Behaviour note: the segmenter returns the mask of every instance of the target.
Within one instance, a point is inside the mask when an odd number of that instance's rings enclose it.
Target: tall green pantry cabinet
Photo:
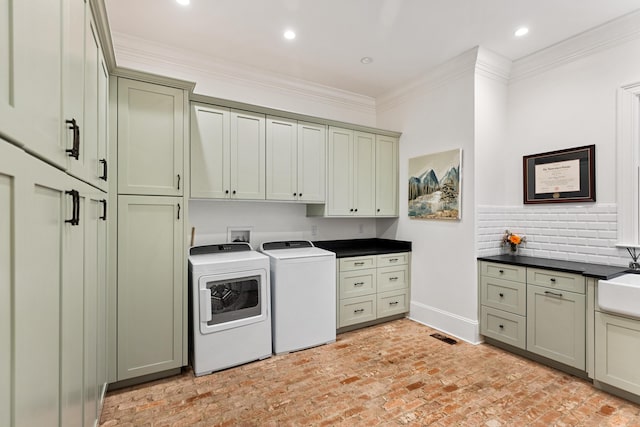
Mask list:
[[[14,1],[0,0],[0,156],[0,347],[0,426],[72,426],[95,425],[106,389],[106,329],[107,183],[104,168],[108,161],[108,73],[90,4],[82,0],[42,0]],[[82,41],[74,45],[74,36]]]
[[[112,78],[112,115],[118,119],[114,122],[112,135],[116,135],[113,156],[117,156],[117,183],[112,183],[112,199],[117,206],[116,213],[117,228],[112,231],[114,242],[111,250],[117,263],[111,266],[116,285],[110,299],[114,308],[110,314],[111,334],[109,338],[113,361],[110,365],[109,381],[124,385],[174,373],[187,363],[187,308],[185,219],[187,215],[185,165],[188,131],[188,94],[189,84],[167,80],[161,83],[144,81],[147,75],[131,73]]]

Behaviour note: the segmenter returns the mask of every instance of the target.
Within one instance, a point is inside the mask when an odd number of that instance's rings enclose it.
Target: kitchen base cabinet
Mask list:
[[[566,366],[566,370],[572,373],[586,373],[586,290],[585,279],[582,275],[552,270],[493,262],[481,261],[479,267],[480,333],[486,337],[519,349],[531,358],[546,359],[555,366]]]
[[[118,264],[117,325],[118,381],[181,367],[183,360],[183,292],[185,285],[183,233],[184,209],[182,197],[118,196]]]
[[[397,253],[343,258],[339,259],[337,276],[338,314],[337,324],[339,329],[397,315],[401,315],[409,311],[410,267],[410,253]]]
[[[640,370],[638,366],[638,356],[640,352],[640,320],[633,319],[597,311],[595,311],[595,380],[634,394],[640,397]]]

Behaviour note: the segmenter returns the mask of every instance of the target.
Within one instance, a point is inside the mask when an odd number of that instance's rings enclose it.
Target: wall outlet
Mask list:
[[[311,230],[311,235],[312,237],[316,237],[318,232],[318,228],[317,225],[312,225]]]
[[[363,233],[364,229],[364,228],[363,224],[358,224],[358,233],[361,234]]]

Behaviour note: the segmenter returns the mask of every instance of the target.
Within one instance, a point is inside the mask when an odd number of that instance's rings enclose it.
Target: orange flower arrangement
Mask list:
[[[509,245],[510,250],[515,253],[519,245],[526,242],[526,236],[520,236],[516,234],[512,233],[506,229],[502,239],[502,246]]]

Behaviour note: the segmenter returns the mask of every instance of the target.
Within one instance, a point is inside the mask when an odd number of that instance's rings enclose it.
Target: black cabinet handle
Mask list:
[[[380,212],[380,208],[379,209],[378,207],[377,212]]]
[[[105,181],[107,181],[107,160],[105,159],[101,159],[100,158],[99,163],[103,165],[103,175],[98,178],[101,179]]]
[[[177,174],[177,189],[180,190],[181,175],[179,174]]]
[[[354,212],[357,212],[358,211],[357,207],[355,210],[354,208]]]
[[[503,293],[499,293],[499,297],[503,298],[504,296],[504,294]]]
[[[504,274],[504,270],[500,269],[502,270],[499,270],[500,275],[501,274]]]
[[[389,281],[394,281],[398,280],[398,277],[391,277],[390,276]]]
[[[72,218],[64,221],[69,224],[75,226],[79,225],[80,219],[79,220],[80,212],[80,207],[79,192],[76,190],[69,190],[64,193],[72,197]]]
[[[354,310],[354,313],[360,313],[364,312],[364,309],[358,309]]]
[[[349,211],[352,212],[354,211],[352,207]]]
[[[504,329],[504,325],[500,324],[499,327],[500,329]]]
[[[392,301],[394,302],[390,302],[389,305],[397,305],[398,303],[398,301]]]
[[[236,190],[233,190],[232,193],[234,196],[236,194]]]
[[[177,207],[177,217],[178,221],[180,218],[181,206],[178,202]]]
[[[556,293],[549,291],[544,291],[545,295],[548,295],[558,297],[560,298],[564,296],[563,295],[562,293]]]
[[[103,215],[98,218],[104,221],[108,220],[107,219],[107,200],[105,199],[100,200],[100,202],[103,206]]]
[[[354,285],[356,287],[363,286],[364,284],[364,282],[355,282]]]
[[[297,197],[297,193],[293,193],[294,198],[296,195]]]
[[[225,194],[229,194],[229,190],[225,190]]]
[[[554,283],[556,282],[556,279],[554,278],[550,278],[550,281]]]
[[[69,157],[73,157],[77,160],[79,159],[80,147],[80,128],[74,117],[73,119],[64,121],[68,125],[68,129],[71,129],[73,132],[73,145],[71,149],[66,149],[65,152],[68,153]]]

